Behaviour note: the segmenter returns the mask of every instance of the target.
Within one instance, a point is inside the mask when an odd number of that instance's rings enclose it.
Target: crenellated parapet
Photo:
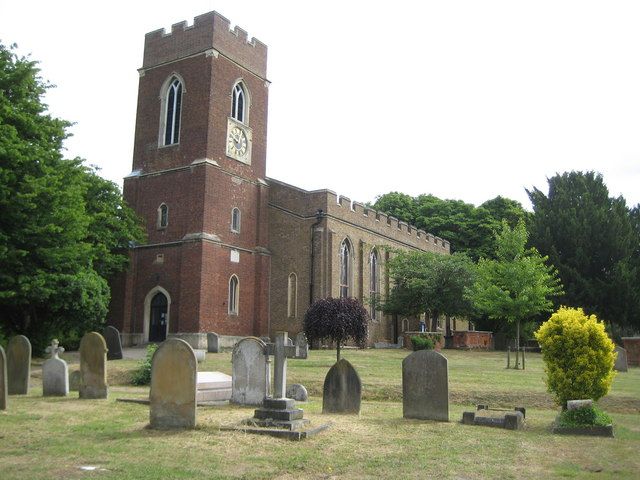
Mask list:
[[[146,34],[143,64],[143,69],[149,68],[208,51],[212,49],[225,56],[233,59],[239,64],[262,78],[266,78],[267,54],[267,46],[255,38],[249,39],[246,31],[237,26],[233,30],[228,19],[216,12],[212,11],[194,18],[193,25],[188,25],[186,21],[174,24],[169,33],[164,29],[155,30]]]
[[[323,214],[335,219],[370,231],[401,243],[423,250],[441,253],[450,253],[450,246],[449,242],[406,223],[394,217],[367,207],[344,196],[339,196],[335,192],[328,190],[307,191],[273,179],[268,179],[270,186],[270,205],[277,208],[281,208],[304,218],[313,218],[318,210],[322,210]]]

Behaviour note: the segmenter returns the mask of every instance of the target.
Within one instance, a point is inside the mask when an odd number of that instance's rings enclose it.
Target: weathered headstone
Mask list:
[[[258,338],[254,337],[248,337],[243,339],[235,345],[232,355],[232,391],[231,402],[242,405],[261,405],[265,397],[269,395],[270,375],[269,358],[266,354],[266,344]]]
[[[45,361],[42,368],[43,372],[43,396],[67,396],[69,392],[69,386],[68,367],[66,362],[57,355],[64,353],[64,348],[59,346],[58,339],[53,339],[51,346],[47,347],[46,351],[51,354],[51,357]]]
[[[107,398],[108,389],[106,376],[107,372],[107,347],[104,337],[96,332],[89,332],[82,337],[80,344],[80,363],[81,379],[79,389],[79,397],[85,399],[100,399]]]
[[[404,359],[402,365],[403,391],[403,417],[410,418],[444,421],[449,421],[448,365],[447,359],[441,354],[432,350],[421,350],[411,354]]]
[[[361,381],[354,367],[345,359],[342,359],[331,367],[325,378],[323,390],[323,404],[322,413],[329,413],[359,414],[361,403],[361,394],[362,386]]]
[[[207,333],[207,338],[208,352],[211,353],[219,353],[220,351],[219,335],[215,333],[211,332],[212,333]]]
[[[308,393],[306,387],[300,384],[294,384],[287,386],[286,393],[286,397],[300,402],[304,402],[308,401]]]
[[[617,355],[614,366],[614,370],[622,372],[627,372],[628,368],[627,353],[625,349],[619,346],[615,346],[615,351]]]
[[[197,361],[193,350],[189,344],[183,340],[176,338],[169,338],[161,344],[154,354],[152,359],[150,399],[150,427],[158,429],[187,428],[194,428],[196,424],[196,401]]]
[[[204,362],[206,358],[206,350],[202,349],[194,349],[194,353],[196,357],[197,362],[200,363]]]
[[[6,356],[3,348],[0,345],[0,410],[6,410],[7,406],[8,389],[7,380],[7,373]]]
[[[80,370],[74,370],[69,373],[69,390],[72,391],[79,391],[81,379],[81,374]]]
[[[28,394],[30,376],[30,372],[32,348],[28,338],[22,335],[18,335],[11,338],[8,343],[6,352],[7,362],[7,369],[8,395],[24,395]]]
[[[103,335],[105,339],[108,350],[107,356],[107,360],[115,360],[123,358],[122,346],[120,334],[116,328],[112,326],[106,326],[103,332]]]
[[[568,400],[567,403],[567,410],[574,410],[582,408],[591,408],[593,405],[593,400],[589,399],[582,399],[578,400]]]

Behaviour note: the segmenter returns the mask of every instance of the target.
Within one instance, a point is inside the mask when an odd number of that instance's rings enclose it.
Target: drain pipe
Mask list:
[[[324,216],[324,213],[322,209],[318,209],[315,215],[316,221],[311,227],[311,253],[310,258],[311,262],[310,267],[309,297],[309,307],[313,302],[314,278],[314,259],[315,255],[314,248],[314,232],[316,227],[321,223]]]

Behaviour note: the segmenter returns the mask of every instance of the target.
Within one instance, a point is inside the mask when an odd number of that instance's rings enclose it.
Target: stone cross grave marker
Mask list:
[[[8,395],[27,395],[29,387],[30,371],[32,348],[28,338],[22,335],[18,335],[11,338],[8,343],[6,352],[7,362],[8,390]]]
[[[107,356],[107,360],[115,360],[123,358],[121,338],[119,331],[115,327],[111,326],[106,326],[103,332],[103,336],[106,342],[108,350]]]
[[[0,344],[0,410],[6,410],[7,406],[8,389],[7,386],[7,373],[6,356],[4,350]]]
[[[360,378],[355,369],[347,360],[343,358],[332,366],[326,375],[323,387],[323,398],[322,413],[356,414],[360,414],[362,384]]]
[[[197,365],[197,361],[193,349],[186,341],[176,338],[168,338],[155,352],[152,359],[150,399],[150,428],[163,429],[194,428],[196,424]]]
[[[306,359],[308,355],[308,344],[305,336],[302,332],[297,335],[295,343],[289,338],[287,332],[277,332],[275,336],[275,343],[268,343],[266,346],[266,354],[274,356],[274,387],[273,398],[285,398],[286,394],[287,358]]]
[[[105,339],[98,332],[89,332],[82,337],[80,344],[80,363],[81,379],[79,389],[79,397],[85,399],[102,399],[107,398],[108,389],[106,376],[107,372],[107,359],[106,361],[107,348]]]
[[[265,354],[266,344],[258,338],[254,337],[248,337],[241,340],[235,345],[232,355],[232,391],[231,402],[240,405],[261,405],[265,397],[269,395],[270,373],[269,357]]]
[[[50,358],[43,363],[43,396],[67,396],[69,392],[69,386],[68,365],[63,359],[59,358],[59,354],[63,353],[65,349],[59,346],[58,340],[54,339],[49,347],[46,348],[46,352],[51,354]]]
[[[403,401],[403,417],[410,418],[443,421],[449,422],[448,364],[446,357],[432,350],[420,350],[409,355],[403,360],[402,367]]]

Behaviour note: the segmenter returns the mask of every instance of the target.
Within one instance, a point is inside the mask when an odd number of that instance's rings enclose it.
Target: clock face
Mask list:
[[[234,125],[229,132],[228,141],[228,151],[233,155],[240,157],[244,157],[247,152],[248,144],[246,133],[240,128]]]

